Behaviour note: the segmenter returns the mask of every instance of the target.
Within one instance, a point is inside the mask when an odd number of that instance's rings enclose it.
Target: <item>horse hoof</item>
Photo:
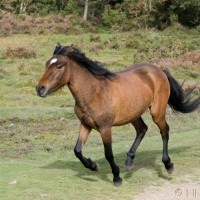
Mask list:
[[[174,166],[173,163],[170,163],[170,165],[168,169],[167,170],[168,174],[172,174],[174,170]]]
[[[113,182],[114,186],[118,187],[122,185],[122,180],[119,176],[118,178],[114,178]]]
[[[99,167],[96,163],[92,163],[91,167],[89,168],[93,171],[98,172],[99,171]]]
[[[134,169],[134,165],[133,164],[131,165],[125,165],[125,169],[126,171],[130,171]]]
[[[98,172],[99,170],[99,165],[97,164],[96,163],[96,167],[94,171]]]

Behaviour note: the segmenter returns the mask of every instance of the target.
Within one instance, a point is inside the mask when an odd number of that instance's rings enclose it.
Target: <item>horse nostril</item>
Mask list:
[[[39,95],[41,95],[45,90],[45,86],[42,85],[37,87],[36,86],[36,90]]]
[[[45,86],[41,85],[43,86],[40,86],[40,91],[44,91],[45,90]]]

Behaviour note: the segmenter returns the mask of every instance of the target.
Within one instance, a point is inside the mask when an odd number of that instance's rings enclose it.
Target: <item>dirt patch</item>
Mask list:
[[[181,181],[181,183],[180,184],[176,183],[172,183],[167,181],[166,180],[162,186],[150,186],[144,189],[144,191],[137,196],[136,195],[135,200],[200,200],[200,182],[188,180],[188,177],[185,177],[181,179],[186,181]]]

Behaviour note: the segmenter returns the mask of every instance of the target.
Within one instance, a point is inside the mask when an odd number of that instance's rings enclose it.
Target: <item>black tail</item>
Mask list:
[[[174,79],[168,71],[164,70],[163,71],[166,75],[169,81],[170,85],[170,95],[168,103],[173,110],[184,113],[189,113],[194,111],[200,107],[200,97],[199,97],[196,99],[192,100],[191,97],[192,91],[197,87],[194,87],[188,91],[187,92],[183,90],[182,85],[183,87],[183,84],[181,85]]]

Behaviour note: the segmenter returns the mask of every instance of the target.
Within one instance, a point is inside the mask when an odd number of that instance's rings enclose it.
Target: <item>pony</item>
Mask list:
[[[136,131],[136,137],[127,154],[125,165],[127,170],[131,170],[133,166],[133,162],[137,149],[145,134],[148,128],[141,116],[145,111],[149,109],[154,123],[158,126],[163,142],[163,150],[162,161],[169,175],[173,172],[174,167],[168,154],[169,126],[166,121],[166,109],[168,104],[174,110],[183,113],[189,113],[198,109],[200,104],[200,97],[191,100],[191,95],[194,88],[189,91],[185,91],[182,86],[171,75],[168,71],[162,70],[154,65],[146,64],[135,64],[124,70],[115,73],[108,70],[104,65],[97,61],[93,61],[87,57],[78,49],[72,46],[63,46],[58,43],[51,58],[46,63],[46,68],[44,73],[36,85],[37,94],[41,97],[45,97],[65,85],[67,85],[75,100],[75,105],[74,109],[77,116],[80,121],[79,136],[76,144],[74,150],[75,155],[82,163],[86,167],[93,171],[99,171],[98,165],[89,158],[84,157],[82,149],[92,129],[96,129],[100,133],[104,147],[105,157],[109,163],[113,174],[113,184],[117,186],[122,185],[122,180],[120,177],[120,170],[114,160],[112,148],[112,126],[118,126],[130,123],[133,125]]]

